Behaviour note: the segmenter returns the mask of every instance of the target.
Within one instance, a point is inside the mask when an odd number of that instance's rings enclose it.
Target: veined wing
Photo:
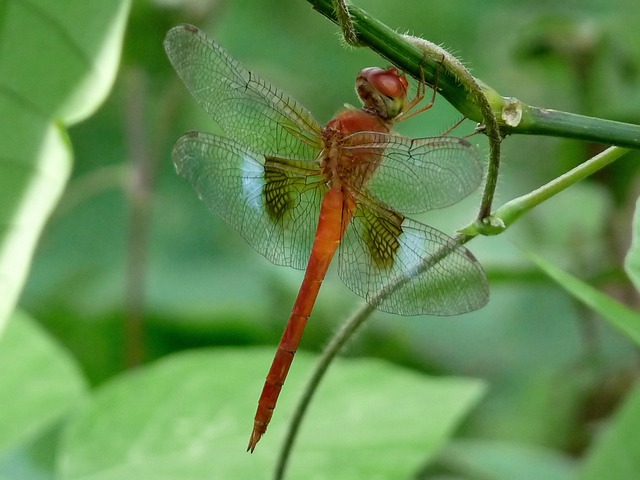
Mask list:
[[[357,191],[368,192],[365,196],[374,197],[394,210],[405,213],[417,213],[454,204],[478,188],[482,180],[482,166],[478,150],[465,139],[445,136],[439,137],[413,139],[392,134],[369,132],[359,132],[345,138],[343,150],[355,154],[360,158],[369,158],[376,163],[364,188],[356,186],[354,193],[357,197]]]
[[[322,198],[328,188],[319,179],[317,167],[305,162],[265,156],[251,151],[234,140],[205,133],[191,132],[180,137],[173,150],[173,159],[178,173],[191,183],[203,201],[229,224],[237,229],[250,245],[274,263],[305,269],[312,246]]]
[[[481,266],[470,252],[447,235],[433,228],[404,217],[392,211],[380,209],[371,204],[359,203],[340,246],[339,274],[349,288],[382,311],[404,315],[453,315],[471,311],[482,307],[488,300],[488,284]],[[395,282],[400,282],[401,286],[377,304],[375,295]]]
[[[243,67],[222,48],[193,25],[181,25],[171,29],[165,37],[164,46],[171,63],[197,102],[219,125],[228,136],[260,153],[301,160],[315,160],[321,148],[321,127],[306,109],[289,96]]]

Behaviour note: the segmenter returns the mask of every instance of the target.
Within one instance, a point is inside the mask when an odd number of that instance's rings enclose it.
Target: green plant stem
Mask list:
[[[337,22],[343,33],[343,38],[346,43],[353,46],[361,46],[356,33],[353,27],[353,22],[351,18],[347,4],[345,0],[334,0],[335,4],[335,9]]]
[[[522,215],[548,199],[603,168],[627,153],[629,149],[617,147],[611,147],[595,156],[566,173],[535,190],[527,194],[512,200],[502,206],[487,219],[477,222],[462,230],[463,233],[473,236],[478,234],[491,235],[500,233],[510,226]]]
[[[526,134],[573,138],[637,149],[640,148],[640,126],[533,107],[513,98],[502,96],[482,82],[476,79],[483,88],[497,118],[503,134]],[[427,82],[433,85],[437,81],[439,93],[464,116],[478,122],[483,122],[482,112],[475,100],[451,71],[439,71],[439,59],[425,59],[422,50],[405,38],[371,16],[360,8],[349,6],[349,15],[359,42],[366,45],[397,66],[417,79],[421,79],[421,72]],[[335,23],[338,23],[332,0],[308,0],[314,9]]]
[[[279,480],[284,478],[286,466],[296,437],[303,418],[321,381],[332,362],[345,345],[376,309],[378,304],[389,295],[406,284],[409,278],[401,276],[393,280],[353,314],[339,329],[324,349],[307,384],[306,385],[293,413],[277,463],[274,479]],[[422,261],[414,273],[418,275],[430,268],[436,267],[437,263],[448,256],[457,244],[461,245],[474,238],[468,235],[460,234],[453,238],[455,242],[443,245]]]
[[[126,71],[126,106],[125,113],[128,155],[130,166],[126,170],[129,174],[126,190],[130,212],[127,236],[127,266],[126,273],[124,334],[125,338],[125,361],[128,368],[138,367],[144,361],[146,337],[145,331],[146,280],[148,265],[148,254],[150,246],[151,224],[153,210],[155,182],[160,163],[163,158],[161,151],[164,145],[180,102],[182,88],[176,77],[166,90],[167,94],[156,107],[160,113],[157,118],[162,120],[154,121],[153,142],[150,135],[147,118],[149,97],[148,72],[138,66],[133,66]]]
[[[423,51],[426,58],[435,59],[440,61],[441,70],[448,73],[458,79],[460,85],[465,88],[469,95],[481,111],[485,132],[489,142],[489,159],[481,203],[476,219],[481,220],[490,214],[497,184],[500,162],[502,136],[499,123],[487,94],[490,90],[474,78],[469,70],[454,56],[439,46],[425,39],[404,35],[404,37]]]
[[[373,17],[363,10],[349,5],[349,16],[360,44],[366,45],[396,65],[404,71],[412,75],[415,79],[421,80],[421,70],[426,82],[432,85],[436,83],[436,77],[439,91],[452,104],[467,117],[479,122],[483,119],[480,110],[474,103],[468,99],[468,95],[464,88],[461,88],[456,77],[448,71],[439,71],[440,59],[426,58],[420,48]],[[335,23],[339,25],[333,4],[333,0],[307,0],[312,4],[313,8]]]
[[[128,156],[132,165],[127,191],[130,208],[127,241],[127,264],[125,298],[125,362],[127,368],[133,368],[142,364],[145,356],[145,325],[144,318],[145,296],[145,280],[148,261],[148,250],[152,202],[151,197],[154,173],[154,163],[150,153],[149,138],[145,126],[144,115],[146,111],[147,89],[147,81],[146,72],[134,67],[128,72],[126,121]]]
[[[529,106],[524,107],[522,120],[517,129],[513,129],[514,133],[555,136],[557,131],[561,130],[564,137],[615,145],[628,148],[640,148],[640,126],[626,123],[607,120],[554,110]],[[506,133],[511,133],[507,128]]]
[[[618,147],[611,147],[586,161],[576,167],[539,188],[527,194],[510,201],[505,204],[498,209],[493,216],[501,220],[505,227],[509,227],[523,214],[557,194],[603,168],[619,158],[630,150]]]
[[[365,303],[345,322],[341,326],[331,339],[329,343],[323,350],[297,404],[288,426],[287,432],[277,461],[274,479],[279,480],[283,479],[292,448],[304,416],[321,381],[332,362],[348,341],[376,309],[372,304]]]

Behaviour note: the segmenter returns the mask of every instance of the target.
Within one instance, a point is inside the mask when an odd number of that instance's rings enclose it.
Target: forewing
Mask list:
[[[190,92],[197,102],[219,125],[226,135],[260,153],[302,160],[315,160],[321,146],[321,128],[308,111],[286,94],[243,67],[222,48],[198,29],[190,25],[181,25],[171,29],[165,37],[164,46],[170,61]]]
[[[365,186],[355,190],[368,190],[367,196],[372,196],[393,209],[405,213],[417,213],[454,204],[478,188],[482,180],[482,167],[480,154],[476,148],[465,139],[447,136],[413,139],[391,134],[368,132],[359,132],[345,139],[345,150],[377,164]]]
[[[305,268],[311,249],[319,214],[320,204],[326,188],[316,175],[318,171],[307,163],[260,155],[251,151],[234,140],[209,134],[190,132],[179,139],[173,150],[173,159],[178,173],[191,183],[202,200],[229,224],[238,230],[251,246],[273,263],[290,266],[300,269]]]
[[[382,311],[404,315],[453,315],[472,311],[485,305],[488,299],[488,284],[481,266],[470,252],[454,240],[438,230],[389,211],[359,204],[341,243],[339,258],[339,274],[349,288]],[[378,294],[398,282],[399,286],[381,301]]]

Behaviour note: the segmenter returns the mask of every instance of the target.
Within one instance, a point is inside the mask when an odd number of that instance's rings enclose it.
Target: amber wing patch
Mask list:
[[[369,253],[375,265],[379,268],[387,269],[393,266],[396,254],[400,246],[399,237],[402,233],[402,229],[400,225],[402,221],[402,217],[393,220],[382,216],[374,215],[371,210],[366,209],[364,217],[366,223],[365,240]]]

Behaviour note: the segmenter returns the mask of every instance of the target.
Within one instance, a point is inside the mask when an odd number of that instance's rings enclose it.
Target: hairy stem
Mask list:
[[[514,134],[526,134],[573,138],[637,149],[640,148],[640,126],[534,107],[514,98],[502,96],[481,81],[476,79],[488,99],[503,135]],[[426,59],[423,51],[413,43],[361,9],[353,6],[348,6],[348,14],[359,44],[366,45],[397,66],[417,79],[423,78],[432,85],[437,81],[439,93],[465,117],[478,122],[483,122],[484,118],[481,108],[474,97],[469,95],[466,87],[462,85],[454,73],[450,71],[439,72],[439,59]],[[334,0],[308,0],[314,9],[337,24],[338,20],[334,7]]]

